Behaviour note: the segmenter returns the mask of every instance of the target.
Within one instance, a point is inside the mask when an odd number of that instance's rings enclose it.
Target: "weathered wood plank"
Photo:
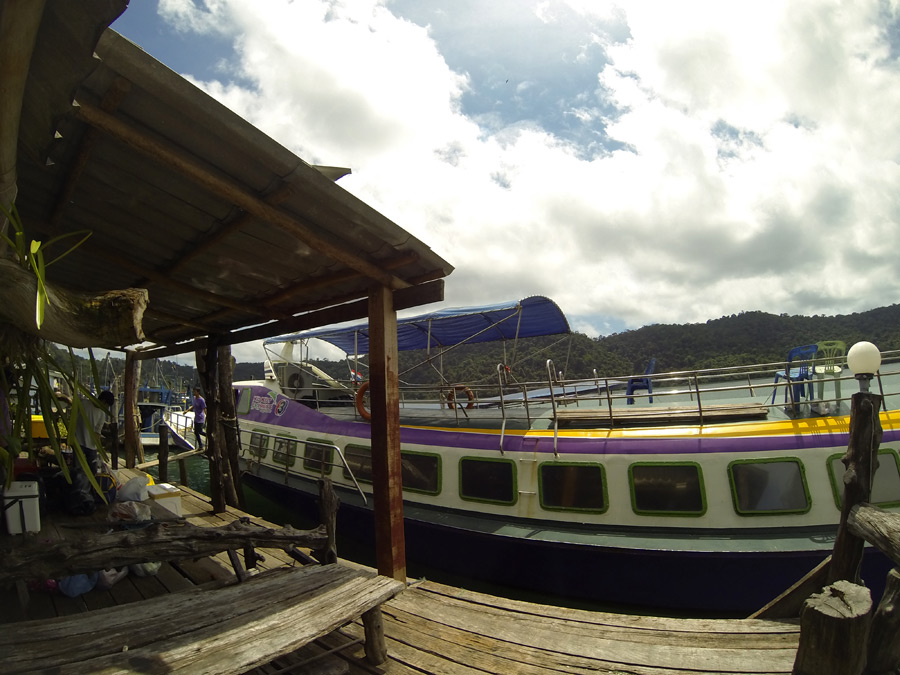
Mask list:
[[[328,537],[323,526],[315,530],[301,531],[288,527],[276,530],[248,523],[235,522],[219,528],[207,528],[186,524],[173,528],[154,524],[141,530],[112,533],[55,542],[48,544],[43,542],[20,546],[6,552],[0,559],[0,585],[21,578],[49,578],[156,560],[174,560],[201,556],[232,548],[241,548],[246,544],[257,546],[322,546]]]
[[[533,648],[547,648],[555,644],[564,652],[620,664],[714,672],[721,670],[739,673],[790,672],[795,655],[796,633],[787,636],[757,635],[752,633],[719,635],[710,632],[646,631],[597,625],[500,610],[496,608],[445,599],[439,603],[431,602],[420,593],[406,593],[382,608],[384,614],[406,624],[413,621],[413,616],[456,627],[486,638]]]
[[[799,632],[799,621],[795,619],[779,621],[718,619],[685,619],[591,611],[533,603],[527,603],[444,585],[430,580],[416,585],[416,589],[423,593],[466,601],[478,605],[554,619],[565,619],[582,623],[588,626],[608,626],[649,630],[727,634],[758,634],[773,633],[796,637]],[[419,593],[403,596],[408,600]],[[435,602],[441,601],[436,597]]]
[[[187,672],[239,673],[294,650],[397,594],[405,584],[340,565],[296,568],[260,576],[245,583],[213,591],[171,595],[142,602],[141,630],[135,630],[133,609],[127,606],[100,610],[81,616],[75,622],[62,619],[12,624],[0,636],[0,651],[11,654],[4,664],[8,672],[17,673],[52,668],[58,673],[117,673],[140,669],[144,672],[166,672],[183,669]],[[229,658],[222,660],[223,650]]]

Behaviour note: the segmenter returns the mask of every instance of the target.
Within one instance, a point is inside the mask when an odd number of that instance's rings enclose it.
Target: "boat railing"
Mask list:
[[[334,467],[343,467],[344,473],[352,482],[355,488],[360,495],[364,504],[367,504],[367,498],[342,450],[338,445],[319,441],[305,443],[295,438],[282,435],[253,430],[255,431],[243,431],[239,436],[240,455],[245,455],[244,435],[247,434],[251,439],[254,437],[267,439],[267,448],[270,438],[273,443],[273,462],[275,453],[279,452],[277,443],[283,443],[294,444],[295,451],[299,444],[309,444],[320,450],[329,449],[335,452],[340,459],[340,463],[325,459],[324,453],[314,459],[307,458],[303,461],[314,461],[319,464],[323,477],[325,473],[324,468],[328,466],[329,472]],[[251,464],[253,460],[254,452],[252,446],[247,449],[247,454],[251,456]],[[290,471],[287,461],[283,465],[286,474]]]

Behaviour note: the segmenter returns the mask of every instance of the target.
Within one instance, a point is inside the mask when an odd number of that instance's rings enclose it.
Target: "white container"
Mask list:
[[[149,498],[167,509],[177,516],[183,516],[182,510],[181,491],[176,487],[167,483],[151,485],[146,489],[148,490]]]
[[[40,522],[39,489],[37,482],[31,481],[13,481],[3,496],[7,531],[11,534],[20,534],[24,532],[40,532],[41,526]]]

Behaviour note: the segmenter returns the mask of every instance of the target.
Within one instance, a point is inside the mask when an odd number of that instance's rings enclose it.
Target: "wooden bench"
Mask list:
[[[270,570],[242,583],[211,590],[191,590],[72,616],[6,624],[0,634],[3,673],[51,672],[60,674],[105,673],[168,673],[176,671],[195,673],[241,673],[289,653],[359,617],[364,619],[367,659],[381,663],[387,658],[379,606],[403,590],[406,583],[340,563]]]

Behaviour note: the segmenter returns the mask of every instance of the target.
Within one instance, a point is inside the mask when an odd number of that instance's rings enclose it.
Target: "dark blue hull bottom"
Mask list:
[[[694,553],[674,551],[635,550],[503,537],[406,517],[404,521],[408,574],[483,591],[472,580],[492,585],[491,592],[502,596],[506,588],[518,598],[553,604],[620,611],[668,610],[675,614],[746,616],[771,601],[821,562],[831,551],[792,553]],[[373,511],[342,501],[338,514],[339,555],[373,565],[374,547]],[[318,519],[314,498],[307,493],[244,473],[245,483],[314,522]],[[867,547],[862,570],[863,579],[877,602],[883,590],[886,575],[893,565],[881,552]],[[535,594],[554,596],[553,600]]]

